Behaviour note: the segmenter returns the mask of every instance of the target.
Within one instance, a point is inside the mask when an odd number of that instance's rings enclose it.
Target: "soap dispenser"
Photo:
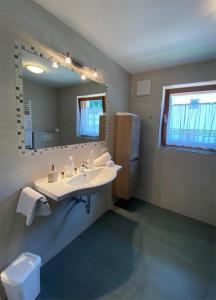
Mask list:
[[[94,150],[91,150],[89,154],[89,158],[88,161],[89,165],[89,169],[94,169]]]
[[[52,165],[51,169],[48,174],[48,183],[52,183],[57,181],[58,177],[58,173],[57,170],[56,170],[54,165]]]
[[[73,157],[71,156],[69,156],[68,164],[65,166],[65,176],[68,177],[72,177],[74,173],[74,164]]]
[[[89,154],[89,168],[92,169],[94,168],[94,152],[92,149]]]

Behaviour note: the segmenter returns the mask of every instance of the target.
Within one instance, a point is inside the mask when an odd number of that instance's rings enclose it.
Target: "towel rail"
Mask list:
[[[84,203],[85,205],[86,213],[88,214],[90,213],[91,203],[91,197],[90,195],[86,196],[87,198],[88,199],[84,199],[83,196],[77,196],[75,193],[70,199],[73,203],[72,208],[73,208],[79,203]]]

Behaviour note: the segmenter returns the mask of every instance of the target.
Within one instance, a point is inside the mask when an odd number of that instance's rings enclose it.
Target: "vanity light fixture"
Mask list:
[[[93,75],[94,78],[97,78],[98,76],[96,69],[97,68],[94,68]]]
[[[58,68],[59,66],[55,59],[51,56],[50,59],[52,63],[52,67],[54,68]]]
[[[67,64],[71,64],[71,60],[69,52],[66,53],[65,62]]]
[[[80,69],[83,69],[84,68],[84,64],[79,60],[73,57],[72,58],[72,64],[76,67]]]
[[[36,74],[40,74],[45,72],[45,69],[39,66],[33,65],[25,65],[25,68],[29,71]]]
[[[93,67],[93,68],[86,67],[81,61],[73,57],[71,57],[69,52],[66,52],[66,54],[61,52],[58,52],[58,54],[64,58],[66,64],[70,64],[74,66],[79,69],[85,69],[92,73],[92,77],[96,79],[98,78],[98,74],[96,68]],[[82,74],[81,77],[82,80],[86,80],[87,79],[86,75]],[[57,67],[55,66],[54,65],[55,63],[53,62],[53,67]]]

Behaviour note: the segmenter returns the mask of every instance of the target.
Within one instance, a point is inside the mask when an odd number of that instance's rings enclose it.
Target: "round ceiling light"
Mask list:
[[[45,72],[45,68],[44,70],[42,67],[34,65],[26,65],[25,68],[29,71],[36,74],[40,74]]]

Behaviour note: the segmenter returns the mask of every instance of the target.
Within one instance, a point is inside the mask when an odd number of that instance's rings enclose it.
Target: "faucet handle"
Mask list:
[[[86,161],[81,161],[80,165],[83,167],[87,167],[88,166],[88,162]]]

